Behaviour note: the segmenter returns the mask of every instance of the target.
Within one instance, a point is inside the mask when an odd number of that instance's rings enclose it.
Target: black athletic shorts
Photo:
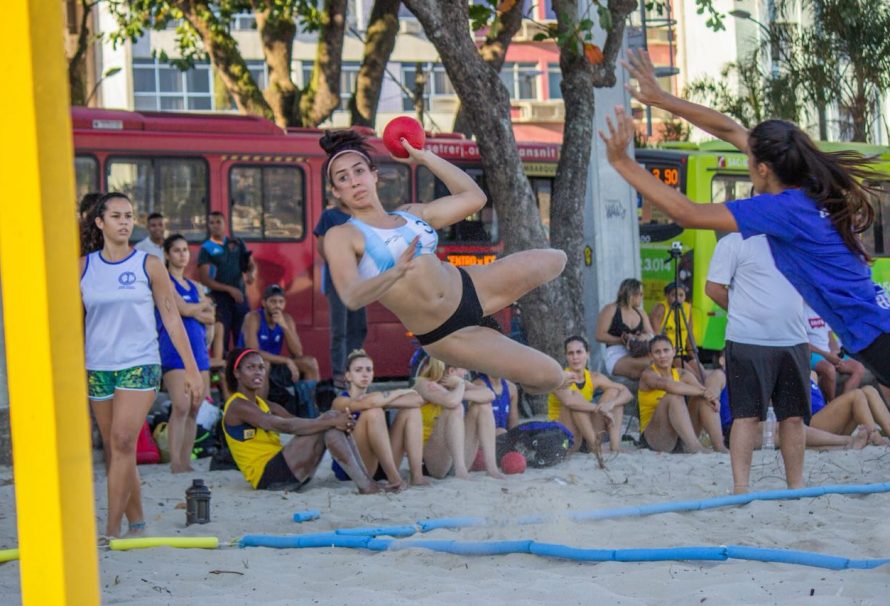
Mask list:
[[[850,355],[855,359],[862,363],[875,377],[876,380],[883,385],[890,387],[890,333],[883,333],[878,337],[867,347],[859,352]]]
[[[260,480],[256,489],[269,490],[297,490],[306,484],[312,478],[308,478],[304,481],[299,480],[292,472],[285,459],[282,450],[266,463]]]
[[[793,417],[802,417],[808,422],[810,414],[809,348],[807,344],[788,346],[767,346],[744,344],[727,341],[725,353],[730,406],[734,419],[756,417],[764,421],[768,405],[771,401],[778,421]]]
[[[458,267],[462,284],[462,292],[458,307],[446,321],[434,330],[420,335],[414,336],[422,346],[428,345],[440,340],[462,328],[470,326],[478,326],[483,320],[483,310],[471,278],[466,271]]]

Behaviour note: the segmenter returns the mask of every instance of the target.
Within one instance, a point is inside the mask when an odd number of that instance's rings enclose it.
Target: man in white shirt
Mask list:
[[[148,236],[135,244],[135,249],[142,250],[158,257],[163,261],[165,260],[163,247],[163,243],[165,235],[165,224],[163,214],[155,212],[148,215],[147,224]]]
[[[730,408],[734,419],[730,435],[730,450],[735,494],[747,492],[753,449],[759,442],[760,421],[765,420],[767,408],[771,402],[779,424],[779,435],[788,488],[803,487],[803,464],[805,441],[804,418],[809,416],[810,404],[808,340],[804,326],[804,303],[797,291],[776,268],[766,237],[761,235],[743,239],[740,233],[732,233],[719,240],[709,270],[705,293],[728,312],[726,339],[726,361]]]

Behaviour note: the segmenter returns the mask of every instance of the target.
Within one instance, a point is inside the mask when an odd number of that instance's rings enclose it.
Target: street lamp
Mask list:
[[[774,77],[778,76],[779,71],[779,67],[776,55],[778,52],[774,45],[772,29],[753,17],[750,12],[742,9],[733,9],[727,13],[736,19],[749,21],[757,25],[762,31],[766,37],[766,40],[769,44],[769,52],[771,75]],[[770,26],[775,22],[774,3],[770,1]]]

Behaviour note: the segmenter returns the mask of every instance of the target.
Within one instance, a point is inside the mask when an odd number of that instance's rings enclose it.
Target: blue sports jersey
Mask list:
[[[264,308],[260,307],[257,311],[260,318],[260,325],[257,332],[257,338],[260,350],[273,355],[281,355],[283,344],[283,329],[279,324],[271,329],[266,321]],[[236,343],[237,347],[245,347],[245,340],[243,330]]]
[[[790,189],[777,194],[763,194],[750,199],[729,202],[725,205],[733,215],[743,238],[765,233],[777,267],[813,309],[832,326],[848,350],[854,353],[866,349],[881,333],[890,332],[890,299],[882,288],[873,282],[867,264],[847,247],[826,211],[820,209],[814,201],[799,189]]]
[[[206,329],[203,323],[192,317],[182,317],[183,325],[187,334],[193,355],[200,371],[208,370],[210,366],[208,350],[206,342]],[[158,342],[162,368],[164,372],[175,369],[184,369],[184,363],[175,348],[156,308],[155,311],[158,334]],[[187,303],[200,303],[200,294],[196,285],[188,280],[189,287],[185,289],[171,274],[170,278],[178,294]]]
[[[511,403],[509,389],[506,380],[500,378],[501,394],[496,396],[495,400],[491,402],[492,410],[493,410],[496,428],[508,429],[508,419]],[[480,373],[476,376],[484,382],[486,386],[494,392],[492,385],[488,376],[484,373]]]
[[[811,416],[817,413],[826,406],[826,403],[823,395],[817,383],[811,379]]]

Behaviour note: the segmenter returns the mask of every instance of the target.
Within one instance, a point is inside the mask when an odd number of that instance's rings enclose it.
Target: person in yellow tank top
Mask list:
[[[670,341],[665,335],[658,335],[650,341],[650,353],[654,364],[641,375],[638,396],[641,434],[640,441],[643,447],[662,452],[701,452],[705,449],[698,437],[703,429],[708,433],[714,450],[726,453],[719,415],[719,396],[725,382],[725,377],[721,371],[711,372],[703,386],[688,370],[672,368],[675,351]]]
[[[491,477],[504,478],[497,466],[495,442],[495,425],[491,403],[496,395],[486,387],[471,383],[464,378],[466,370],[445,365],[442,361],[431,357],[424,365],[414,386],[425,402],[421,408],[424,441],[423,460],[427,470],[432,477],[442,479],[453,469],[456,478],[469,478],[467,461],[476,455],[477,448],[482,447],[485,470]],[[470,409],[465,415],[464,401]]]
[[[687,291],[685,285],[675,282],[671,282],[664,287],[665,300],[655,305],[649,315],[651,324],[658,334],[664,334],[676,348],[674,365],[678,367],[685,367],[692,372],[700,382],[705,374],[698,361],[694,356],[690,334],[693,329],[693,321],[691,304],[687,300]],[[672,311],[671,306],[674,302],[679,303],[686,321],[680,328],[682,340],[679,350],[677,350],[677,318]],[[682,358],[683,364],[679,363]]]
[[[586,339],[580,336],[572,336],[565,340],[566,372],[574,375],[575,381],[564,388],[552,393],[548,396],[548,421],[558,421],[567,427],[576,438],[571,451],[577,451],[581,446],[582,441],[587,442],[589,452],[598,452],[600,445],[600,435],[608,430],[611,452],[620,451],[620,435],[623,416],[623,407],[632,400],[632,394],[625,386],[612,381],[603,374],[595,372],[591,373],[587,368],[589,357],[589,347]]]
[[[223,428],[226,442],[237,465],[248,482],[256,489],[276,489],[295,485],[303,486],[312,478],[327,448],[357,485],[362,494],[379,492],[380,488],[369,476],[355,453],[355,447],[348,433],[355,425],[348,412],[330,411],[315,419],[304,419],[293,416],[275,402],[267,402],[257,395],[263,387],[267,370],[266,363],[256,350],[238,348],[229,354],[225,371],[226,382],[232,393],[225,405],[223,415]],[[283,448],[280,439],[280,433],[294,434],[294,438]]]

